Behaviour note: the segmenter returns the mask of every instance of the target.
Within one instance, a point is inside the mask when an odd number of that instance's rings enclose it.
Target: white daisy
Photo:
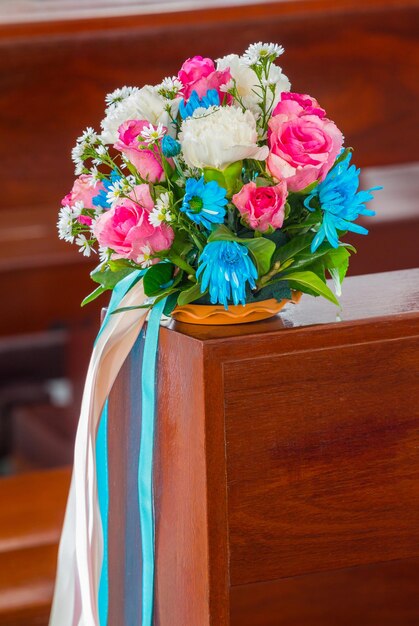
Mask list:
[[[158,227],[164,222],[172,222],[173,217],[170,211],[170,206],[171,198],[169,192],[163,192],[157,200],[154,208],[151,212],[149,216],[149,221],[154,227]]]
[[[152,263],[152,255],[153,253],[151,247],[148,245],[144,245],[141,249],[140,253],[137,258],[137,263],[143,266],[144,267],[149,267]]]
[[[111,206],[112,207],[116,204],[118,200],[123,194],[120,181],[116,181],[116,182],[112,184],[109,188],[109,190],[106,195],[107,201]]]
[[[80,137],[78,138],[77,142],[79,143],[83,143],[92,144],[96,142],[98,138],[98,136],[92,127],[87,127]]]
[[[164,134],[165,134],[166,130],[160,122],[156,128],[151,124],[147,127],[143,128],[141,132],[141,136],[146,144],[149,145],[154,143],[163,138]]]
[[[175,98],[182,89],[183,85],[179,79],[175,76],[169,77],[164,78],[162,82],[156,87],[159,94],[163,97],[169,99]]]
[[[57,224],[59,238],[71,243],[73,243],[74,239],[74,235],[72,233],[73,222],[73,218],[74,218],[72,209],[68,204],[60,208],[59,214],[59,218]]]
[[[80,246],[79,247],[79,251],[84,255],[82,256],[90,257],[91,253],[95,251],[92,246],[90,242],[85,236],[84,234],[80,233],[77,237],[75,241],[76,245]]]
[[[99,246],[98,254],[99,260],[102,262],[109,260],[110,256],[110,252],[108,248],[100,247]]]
[[[85,208],[84,205],[83,201],[79,200],[74,203],[71,208],[72,209],[73,217],[78,217],[81,213],[84,208]]]
[[[106,105],[107,103],[108,108],[124,100],[130,96],[130,95],[139,91],[138,87],[125,86],[121,88],[118,88],[112,92],[106,95],[105,99]]]
[[[250,45],[244,53],[243,58],[249,65],[253,65],[257,63],[262,59],[269,58],[273,60],[285,52],[282,46],[272,43],[265,43],[259,42]]]
[[[75,169],[74,171],[76,176],[83,174],[84,170],[84,166],[83,162],[80,162],[76,164]]]

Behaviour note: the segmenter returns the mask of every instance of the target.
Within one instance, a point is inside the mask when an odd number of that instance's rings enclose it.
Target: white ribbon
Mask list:
[[[73,472],[62,534],[59,547],[57,575],[49,626],[99,626],[98,592],[103,556],[103,535],[97,493],[95,447],[96,435],[100,417],[107,397],[124,362],[141,330],[148,313],[148,308],[140,308],[111,315],[108,322],[100,334],[94,347],[88,370],[84,391],[76,439]],[[119,304],[120,308],[141,305],[145,300],[142,279],[128,291]]]

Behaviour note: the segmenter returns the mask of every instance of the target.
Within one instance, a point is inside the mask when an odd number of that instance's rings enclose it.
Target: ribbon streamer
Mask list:
[[[118,373],[142,328],[149,308],[138,308],[111,315],[115,308],[138,306],[146,302],[141,278],[142,272],[135,272],[120,283],[115,289],[108,312],[95,343],[87,375],[76,439],[73,471],[63,529],[59,548],[57,577],[49,626],[100,626],[99,614],[98,591],[104,553],[104,543],[103,530],[107,531],[107,523],[102,527],[98,500],[96,462],[96,432],[107,398]],[[107,598],[103,614],[106,620]],[[102,579],[106,590],[106,579]],[[150,519],[147,512],[145,519]],[[145,613],[150,614],[149,608]]]

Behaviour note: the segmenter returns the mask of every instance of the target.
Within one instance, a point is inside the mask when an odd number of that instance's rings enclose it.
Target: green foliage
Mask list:
[[[280,278],[287,280],[291,288],[298,289],[302,291],[306,291],[311,294],[322,296],[338,306],[339,306],[339,302],[334,294],[318,275],[310,271],[301,271],[297,272],[293,271],[289,271],[284,273]]]
[[[175,268],[174,264],[166,262],[161,262],[148,268],[143,278],[145,294],[150,297],[154,297],[161,294],[162,292],[172,287],[173,281],[173,276]]]
[[[233,163],[223,170],[219,170],[215,168],[209,167],[203,168],[205,182],[215,181],[222,187],[226,189],[227,193],[227,196],[231,198],[233,194],[238,192],[242,186],[241,176],[243,161],[238,161]]]
[[[81,303],[81,307],[83,307],[89,303],[93,301],[109,289],[99,286],[91,293],[86,297],[85,297]]]
[[[129,264],[131,263],[124,260],[119,261],[105,261],[92,271],[90,275],[93,281],[98,283],[102,286],[104,290],[113,289],[116,285],[120,281],[131,273],[137,269]]]
[[[247,302],[252,302],[263,301],[269,299],[274,298],[278,301],[285,299],[290,299],[292,294],[289,284],[286,280],[282,280],[268,285],[259,290],[255,291],[248,290],[247,297]]]
[[[201,289],[199,284],[195,283],[190,287],[180,292],[177,299],[177,302],[180,306],[188,304],[202,297]]]

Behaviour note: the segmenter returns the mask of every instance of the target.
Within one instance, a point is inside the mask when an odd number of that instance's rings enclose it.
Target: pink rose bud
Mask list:
[[[287,187],[285,181],[281,181],[279,184],[269,187],[259,187],[253,182],[246,183],[239,192],[233,196],[232,200],[235,205],[242,216],[244,222],[251,228],[260,232],[267,232],[270,228],[277,229],[282,227],[284,219],[284,212],[287,195]]]
[[[229,68],[220,71],[216,70],[214,63],[211,59],[200,56],[196,56],[186,60],[182,66],[178,74],[178,78],[183,84],[182,94],[187,101],[194,90],[200,98],[204,97],[209,89],[216,89],[220,96],[220,102],[225,95],[220,88],[231,80],[231,76]]]

